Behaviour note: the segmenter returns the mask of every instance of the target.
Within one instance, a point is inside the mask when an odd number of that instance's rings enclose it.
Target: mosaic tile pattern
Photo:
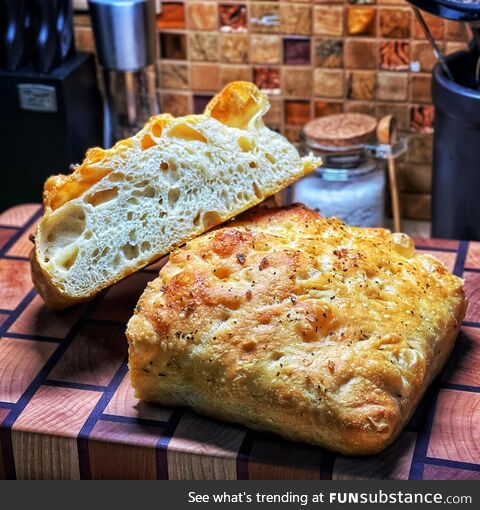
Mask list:
[[[33,290],[27,255],[8,255],[13,251],[24,252],[23,240],[42,212],[39,205],[16,207],[0,215],[0,229],[8,230],[11,234],[0,249],[0,261],[7,276],[0,286],[0,479],[308,479],[480,479],[480,447],[477,428],[480,415],[480,242],[417,239],[417,249],[436,256],[465,281],[470,304],[466,319],[447,367],[429,389],[410,422],[397,440],[381,454],[365,458],[349,458],[307,445],[290,443],[270,434],[261,434],[237,425],[222,423],[182,409],[172,409],[141,402],[134,397],[126,364],[125,324],[146,283],[155,277],[162,262],[155,264],[106,291],[87,304],[61,313],[49,312]],[[290,123],[303,122],[309,103],[291,99],[287,102]],[[14,294],[11,289],[16,286],[11,273],[22,282]],[[319,111],[326,111],[326,104],[317,104]]]
[[[404,0],[186,0],[168,1],[162,2],[162,13],[157,18],[159,54],[158,77],[160,102],[163,110],[179,115],[194,111],[200,113],[198,96],[215,93],[228,82],[236,79],[253,80],[267,93],[280,98],[278,119],[269,124],[293,140],[297,142],[301,126],[298,115],[291,115],[291,100],[302,103],[302,117],[307,121],[315,116],[342,111],[367,113],[378,117],[391,112],[399,116],[399,125],[402,133],[428,136],[433,131],[433,110],[430,106],[430,73],[436,61],[429,44],[408,3]],[[463,25],[426,14],[427,22],[440,48],[447,54],[465,48],[466,30]],[[412,207],[406,202],[404,209],[410,217],[419,219],[429,215],[425,198],[415,196],[422,185],[415,181],[416,172],[404,182],[403,194],[412,194],[423,206]],[[93,51],[93,42],[86,15],[77,15],[76,32],[77,48]],[[410,149],[408,163],[413,162],[431,165],[432,152],[423,152],[421,156]],[[295,87],[295,75],[302,82]],[[429,195],[431,184],[423,194]],[[304,83],[308,74],[311,84]],[[331,73],[330,68],[340,72]]]

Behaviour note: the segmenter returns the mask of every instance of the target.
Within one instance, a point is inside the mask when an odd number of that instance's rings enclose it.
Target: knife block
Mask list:
[[[20,68],[13,72],[0,69],[0,166],[3,191],[0,194],[0,211],[18,203],[39,202],[42,196],[43,183],[48,176],[59,173],[67,173],[70,164],[81,162],[87,149],[102,144],[102,105],[100,93],[98,89],[94,56],[89,53],[78,53],[47,74],[40,74],[29,68]]]

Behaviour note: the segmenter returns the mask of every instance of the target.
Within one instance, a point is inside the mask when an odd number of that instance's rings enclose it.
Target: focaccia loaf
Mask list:
[[[405,234],[392,234],[387,230],[348,227],[336,218],[322,218],[316,213],[298,205],[287,208],[248,212],[227,226],[202,235],[173,252],[157,278],[145,290],[128,325],[129,361],[132,384],[139,398],[171,406],[187,406],[211,416],[278,433],[287,438],[316,444],[346,454],[372,454],[385,448],[403,429],[430,382],[440,371],[450,353],[467,306],[461,279],[449,273],[435,257],[415,254],[413,241]]]
[[[269,108],[268,98],[249,82],[233,82],[209,103],[204,114],[175,118],[168,114],[153,117],[135,137],[118,142],[111,150],[91,149],[83,162],[72,175],[50,177],[45,184],[44,199],[45,213],[36,231],[36,245],[31,255],[33,282],[49,307],[62,308],[86,299],[162,256],[195,236],[253,206],[318,166],[320,162],[312,157],[301,158],[295,148],[283,137],[265,127],[261,118]]]

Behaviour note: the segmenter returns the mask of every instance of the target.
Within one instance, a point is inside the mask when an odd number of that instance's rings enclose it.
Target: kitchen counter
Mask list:
[[[89,303],[58,313],[48,311],[32,287],[28,258],[32,245],[29,238],[41,213],[40,205],[30,204],[11,209],[0,215],[0,478],[33,478],[86,479],[90,478],[195,479],[354,479],[375,478],[412,479],[480,479],[480,441],[478,431],[480,420],[480,242],[417,239],[417,249],[436,255],[451,270],[463,277],[470,304],[455,350],[442,374],[430,387],[411,421],[395,443],[379,455],[362,458],[349,458],[307,445],[291,443],[272,435],[257,433],[242,427],[209,419],[183,409],[171,409],[139,402],[133,395],[128,376],[125,325],[144,286],[158,274],[159,264],[147,268],[102,293]]]

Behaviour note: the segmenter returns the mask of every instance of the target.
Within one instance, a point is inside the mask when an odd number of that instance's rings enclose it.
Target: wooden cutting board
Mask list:
[[[69,478],[272,479],[356,479],[360,478],[429,479],[480,479],[480,243],[418,239],[417,245],[421,251],[431,252],[443,261],[449,269],[464,277],[470,305],[455,351],[442,375],[430,388],[410,423],[395,443],[380,455],[362,458],[348,458],[306,445],[290,443],[272,435],[256,433],[245,428],[209,419],[183,409],[172,409],[146,404],[134,398],[128,376],[125,325],[146,283],[156,277],[159,265],[144,270],[103,293],[91,302],[60,313],[48,312],[32,287],[27,256],[32,246],[28,238],[41,214],[40,205],[33,204],[16,207],[0,215],[0,478]]]

